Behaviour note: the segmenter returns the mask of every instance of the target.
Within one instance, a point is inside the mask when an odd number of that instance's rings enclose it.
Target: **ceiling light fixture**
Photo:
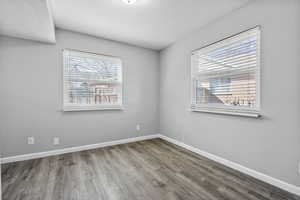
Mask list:
[[[125,3],[128,4],[132,4],[136,3],[136,0],[121,0]]]

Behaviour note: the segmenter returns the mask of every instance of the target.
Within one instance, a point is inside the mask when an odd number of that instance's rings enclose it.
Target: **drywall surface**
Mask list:
[[[159,56],[158,52],[129,45],[70,32],[61,30],[56,30],[57,41],[56,45],[47,44],[5,37],[0,37],[0,94],[1,98],[0,109],[0,117],[1,147],[3,157],[13,156],[22,154],[39,152],[70,147],[97,143],[145,135],[158,133],[158,108]],[[62,52],[62,48],[68,48],[120,57],[123,63],[124,81],[124,111],[96,111],[62,112]],[[27,136],[35,136],[35,145],[27,145]],[[53,137],[60,137],[61,144],[54,147],[52,143]],[[141,125],[141,131],[136,130],[136,123]]]
[[[300,50],[300,0],[257,0],[237,10],[178,41],[160,53],[160,133],[172,138],[182,141],[187,144],[250,168],[289,183],[300,186],[299,164],[300,158]],[[191,51],[226,37],[250,28],[261,24],[262,35],[261,88],[262,118],[258,119],[194,112],[189,112],[190,98],[190,59]]]

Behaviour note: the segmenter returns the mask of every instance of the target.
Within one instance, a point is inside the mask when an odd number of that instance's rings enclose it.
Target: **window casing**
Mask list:
[[[191,61],[191,111],[197,111],[238,115],[254,117],[258,117],[260,114],[260,28],[257,27],[249,30],[199,49],[192,52]]]
[[[122,63],[120,59],[115,57],[91,53],[72,50],[64,49],[63,52],[63,80],[64,86],[63,93],[63,110],[66,111],[95,110],[118,109],[122,109],[122,91],[123,87],[122,80]]]

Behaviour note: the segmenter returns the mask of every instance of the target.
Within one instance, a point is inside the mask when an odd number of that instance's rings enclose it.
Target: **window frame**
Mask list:
[[[261,27],[257,25],[256,27],[249,29],[225,38],[192,51],[191,55],[190,76],[190,85],[191,89],[190,100],[190,110],[194,112],[201,112],[221,114],[234,115],[244,116],[249,117],[253,117],[257,118],[261,116]],[[226,45],[234,42],[239,41],[255,32],[257,36],[257,64],[255,73],[256,87],[256,104],[255,108],[245,108],[233,106],[225,105],[202,105],[193,103],[194,93],[195,92],[193,84],[193,69],[195,64],[195,60],[197,54],[210,51],[213,49],[219,48]]]
[[[63,109],[61,109],[65,112],[74,111],[86,111],[105,110],[122,110],[124,109],[123,104],[124,77],[123,72],[123,65],[122,60],[118,57],[113,56],[83,51],[72,49],[68,49],[64,48],[66,49],[62,49],[63,62],[62,73],[62,80],[63,88],[62,101]],[[87,55],[89,57],[102,58],[100,57],[110,60],[112,60],[120,62],[120,64],[121,68],[120,68],[122,80],[121,84],[121,88],[120,94],[121,98],[119,100],[120,103],[116,104],[109,105],[109,104],[96,105],[78,104],[73,105],[71,104],[66,104],[66,95],[68,95],[68,87],[65,83],[65,81],[66,69],[69,68],[68,57],[70,54],[75,55],[83,56]]]

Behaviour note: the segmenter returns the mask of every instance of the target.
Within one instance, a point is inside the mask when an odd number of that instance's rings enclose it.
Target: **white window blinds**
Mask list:
[[[64,81],[64,111],[83,110],[121,109],[122,104],[122,66],[120,58],[83,52],[71,50],[63,50],[64,64],[64,73],[63,77]]]
[[[197,111],[214,112],[252,116],[256,117],[259,115],[260,103],[259,99],[260,97],[259,83],[260,77],[260,30],[258,27],[247,31],[223,40],[195,51],[192,54],[191,77],[192,83],[192,99],[191,106],[192,110]]]

